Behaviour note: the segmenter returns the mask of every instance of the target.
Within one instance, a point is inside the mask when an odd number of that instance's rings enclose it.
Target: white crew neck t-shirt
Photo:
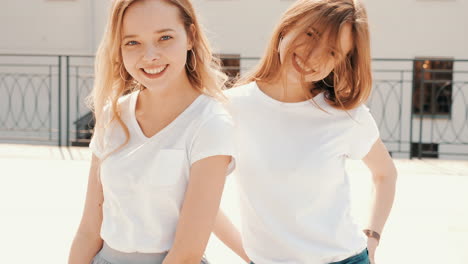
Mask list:
[[[210,156],[223,155],[233,156],[228,171],[228,175],[234,168],[233,122],[231,117],[222,104],[209,96],[201,95],[171,123],[151,138],[145,137],[135,117],[135,107],[139,92],[136,91],[119,99],[122,120],[128,127],[130,134],[130,141],[123,149],[111,154],[101,162],[100,176],[104,198],[101,237],[111,248],[123,252],[159,253],[167,251],[172,247],[179,216],[190,174],[191,165],[197,161]],[[94,154],[99,158],[103,158],[125,141],[125,134],[115,120],[104,131],[96,130],[90,146]],[[109,107],[105,107],[104,116],[111,117]]]
[[[328,263],[345,259],[360,252],[366,248],[366,239],[361,230],[350,215],[350,188],[345,166],[346,158],[362,159],[379,137],[378,129],[367,107],[363,106],[348,111],[349,115],[344,111],[335,109],[326,103],[323,92],[313,99],[326,113],[310,101],[294,103],[283,103],[268,96],[259,89],[256,82],[242,86],[233,88],[225,92],[230,101],[229,108],[236,124],[237,164],[235,175],[238,185],[241,211],[243,243],[247,253],[253,262],[260,264],[315,264]]]

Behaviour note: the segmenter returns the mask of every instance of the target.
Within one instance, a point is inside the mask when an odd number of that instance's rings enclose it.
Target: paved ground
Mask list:
[[[87,148],[65,148],[34,146],[0,145],[0,263],[14,264],[19,263],[66,263],[69,247],[80,219],[85,193],[90,153]],[[468,264],[468,161],[416,160],[395,160],[399,173],[397,197],[377,254],[378,264],[404,264],[408,263],[435,264]],[[367,216],[368,200],[370,192],[370,175],[361,162],[350,162],[348,166],[351,174],[354,206],[354,215],[364,223]],[[207,254],[212,263],[234,264],[243,262],[213,237],[208,245]],[[232,180],[228,180],[222,203],[222,207],[237,225],[239,220],[235,186]]]

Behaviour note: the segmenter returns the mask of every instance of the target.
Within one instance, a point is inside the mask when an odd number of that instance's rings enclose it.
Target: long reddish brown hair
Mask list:
[[[310,83],[306,85],[303,75],[302,82],[307,96],[311,98],[316,93],[324,91],[329,104],[336,108],[346,110],[353,109],[366,101],[370,95],[372,84],[371,67],[370,40],[367,14],[361,0],[298,0],[285,12],[274,32],[270,42],[263,57],[255,69],[236,82],[236,86],[255,81],[271,82],[278,81],[284,71],[279,58],[278,49],[282,37],[292,28],[301,32],[307,32],[312,28],[320,32],[326,32],[326,42],[330,50],[340,51],[339,38],[343,25],[350,24],[352,28],[353,47],[349,53],[339,58],[334,70],[322,81],[318,81],[311,87]],[[310,41],[307,45],[307,51],[311,54],[316,41]],[[293,52],[289,47],[286,56],[291,56]],[[296,42],[298,36],[292,43]]]

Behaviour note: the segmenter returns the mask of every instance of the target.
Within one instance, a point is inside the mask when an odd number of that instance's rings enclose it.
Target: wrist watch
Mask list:
[[[363,231],[366,236],[370,238],[375,238],[379,243],[380,241],[380,234],[372,230],[368,229],[364,229]]]

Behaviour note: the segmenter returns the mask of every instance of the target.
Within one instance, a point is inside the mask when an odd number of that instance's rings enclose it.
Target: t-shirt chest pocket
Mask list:
[[[186,154],[185,150],[181,149],[161,149],[154,158],[149,161],[150,163],[145,171],[145,175],[146,181],[150,186],[170,186],[176,184],[180,181],[183,176],[187,166],[187,161]]]

